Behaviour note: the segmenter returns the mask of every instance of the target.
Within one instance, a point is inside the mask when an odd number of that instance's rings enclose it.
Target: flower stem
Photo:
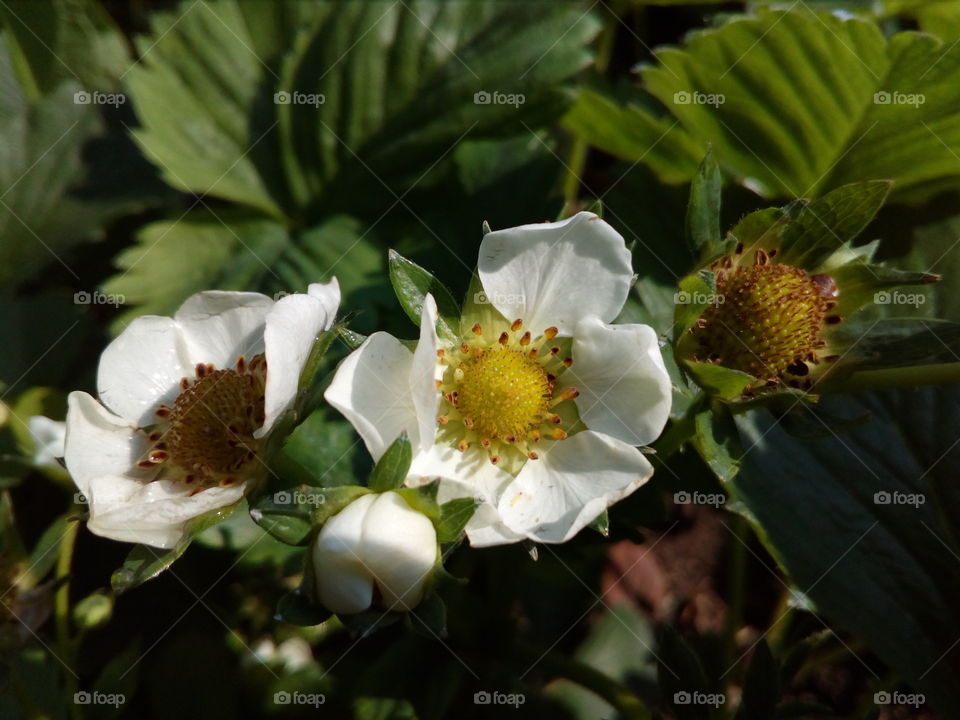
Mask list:
[[[870,370],[857,372],[849,377],[832,381],[828,378],[824,383],[816,388],[817,393],[846,392],[853,392],[880,389],[914,388],[920,386],[960,383],[960,362]]]
[[[71,715],[77,720],[81,718],[79,706],[72,701],[78,688],[77,677],[73,671],[75,665],[75,646],[70,634],[70,607],[69,598],[70,584],[69,580],[75,542],[80,523],[69,520],[59,546],[56,570],[56,578],[60,583],[54,598],[54,606],[57,643],[61,658],[69,671],[65,674],[65,683],[67,699],[67,705],[71,710]]]
[[[623,720],[650,720],[651,716],[647,707],[628,687],[590,666],[574,659],[554,652],[541,653],[530,647],[520,645],[521,655],[541,665],[551,673],[574,682],[591,691],[609,703]]]

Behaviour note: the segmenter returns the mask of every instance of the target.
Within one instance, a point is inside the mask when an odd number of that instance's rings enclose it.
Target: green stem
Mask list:
[[[817,387],[816,392],[824,394],[834,392],[855,392],[880,389],[914,388],[925,385],[936,385],[960,383],[960,362],[860,371],[846,378],[834,380],[826,379],[823,384]]]
[[[78,691],[77,678],[73,671],[76,666],[74,641],[70,636],[70,584],[69,580],[75,543],[80,522],[68,521],[64,535],[60,543],[56,568],[56,577],[60,584],[56,592],[54,601],[55,623],[58,647],[60,655],[68,670],[65,676],[65,683],[68,706],[75,720],[81,720],[80,707],[73,702],[74,694]]]
[[[728,568],[728,585],[730,597],[725,624],[725,633],[727,665],[731,665],[735,659],[736,647],[736,634],[742,624],[744,603],[747,543],[750,536],[750,527],[746,520],[741,515],[735,515],[732,522],[736,539],[730,543],[730,551],[731,555]]]
[[[543,655],[532,648],[521,646],[521,655],[541,665],[551,673],[574,682],[591,691],[609,703],[624,720],[650,720],[651,716],[647,707],[629,688],[590,666],[557,653],[549,652]]]

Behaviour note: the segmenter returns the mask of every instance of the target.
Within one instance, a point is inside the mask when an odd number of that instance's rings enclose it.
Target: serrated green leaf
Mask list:
[[[397,439],[393,441],[375,466],[370,476],[368,486],[375,492],[384,492],[394,490],[403,486],[410,468],[413,456],[412,447],[408,436],[404,431]]]
[[[636,105],[624,108],[601,96],[581,97],[566,123],[580,138],[622,158],[646,163],[669,182],[693,178],[698,160],[710,144],[727,176],[766,197],[817,196],[830,189],[869,177],[895,180],[895,199],[918,200],[946,187],[956,187],[960,172],[960,159],[944,147],[956,147],[960,136],[960,117],[953,110],[960,99],[960,87],[953,80],[960,65],[960,46],[951,46],[928,34],[905,32],[886,39],[872,19],[842,17],[799,5],[786,12],[761,9],[750,15],[732,15],[722,26],[689,35],[683,48],[658,48],[657,63],[640,70],[644,88],[666,108],[662,114]]]
[[[425,297],[428,293],[432,295],[437,303],[438,313],[437,331],[440,336],[451,341],[457,338],[455,330],[459,323],[460,309],[449,290],[434,276],[428,271],[390,249],[388,261],[390,280],[400,304],[410,319],[419,327]]]

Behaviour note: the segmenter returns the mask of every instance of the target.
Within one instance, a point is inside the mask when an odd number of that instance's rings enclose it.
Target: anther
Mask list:
[[[531,333],[528,331],[520,338],[519,343],[522,346],[526,346],[530,344],[531,340]]]
[[[522,328],[523,324],[522,319],[516,319],[511,325],[511,332],[517,332]]]
[[[554,326],[551,326],[544,331],[544,335],[547,340],[551,340],[555,338],[558,334],[558,328]]]
[[[552,433],[553,440],[565,440],[568,436],[567,432],[560,428],[555,428]]]
[[[483,331],[480,323],[475,323],[472,328],[472,331],[475,335],[480,336],[482,335]]]
[[[509,342],[509,334],[503,331],[498,339],[499,344],[503,346],[507,346]]]

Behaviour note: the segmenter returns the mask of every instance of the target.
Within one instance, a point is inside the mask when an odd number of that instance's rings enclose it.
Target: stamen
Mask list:
[[[515,332],[519,331],[522,327],[523,323],[522,319],[516,319],[511,325],[511,332]]]

